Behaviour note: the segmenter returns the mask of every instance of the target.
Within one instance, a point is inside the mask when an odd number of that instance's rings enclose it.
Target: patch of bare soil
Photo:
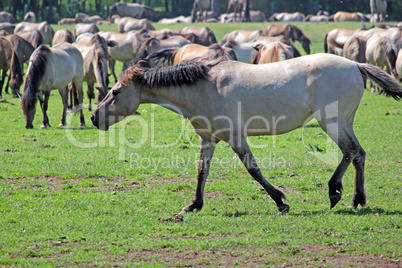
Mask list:
[[[158,222],[162,223],[165,222],[175,222],[173,223],[183,222],[183,215],[179,214],[175,214],[170,217],[165,219],[161,218],[158,219]]]
[[[240,267],[253,267],[269,265],[275,267],[352,267],[401,267],[400,261],[380,256],[356,255],[349,255],[342,249],[317,245],[305,245],[295,249],[291,248],[285,249],[272,248],[268,247],[259,249],[257,254],[253,248],[211,250],[197,251],[193,250],[183,251],[175,251],[168,248],[162,248],[155,251],[148,250],[138,251],[133,251],[123,255],[113,256],[114,261],[113,265],[124,265],[130,263],[139,263],[154,264],[158,263],[170,267],[182,266],[186,267],[199,266],[209,266],[230,267],[237,265]],[[286,262],[280,261],[286,258]]]

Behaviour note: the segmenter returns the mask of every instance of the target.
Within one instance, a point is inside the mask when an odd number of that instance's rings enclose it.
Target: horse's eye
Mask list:
[[[115,97],[116,96],[119,94],[119,91],[115,90],[113,90],[112,93]]]

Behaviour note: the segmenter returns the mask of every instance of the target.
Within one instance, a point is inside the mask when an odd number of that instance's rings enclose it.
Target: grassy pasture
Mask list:
[[[129,117],[106,132],[100,132],[90,124],[90,112],[85,108],[86,129],[78,129],[79,117],[69,115],[69,127],[58,128],[61,114],[61,100],[56,90],[50,98],[48,114],[52,128],[39,130],[42,115],[38,106],[33,130],[26,130],[24,118],[18,101],[5,94],[9,103],[0,103],[0,266],[63,266],[123,266],[272,266],[365,267],[400,267],[402,240],[401,231],[402,105],[392,99],[365,91],[355,121],[355,132],[367,154],[366,165],[366,190],[368,194],[368,207],[354,211],[347,208],[353,196],[353,167],[349,168],[344,178],[344,197],[335,208],[330,211],[327,183],[341,157],[340,152],[316,122],[310,122],[307,126],[287,134],[275,137],[252,137],[249,141],[264,175],[287,194],[290,214],[278,214],[274,202],[249,175],[228,145],[220,143],[215,153],[208,181],[204,209],[199,213],[185,215],[183,222],[159,222],[158,218],[168,218],[190,202],[195,191],[198,155],[198,139],[191,126],[178,115],[157,106],[143,104],[139,109],[140,115]],[[359,28],[359,23],[327,24],[300,23],[297,24],[312,41],[312,53],[322,52],[324,34],[335,27]],[[219,40],[227,33],[235,29],[265,29],[266,23],[250,24],[209,24]],[[101,30],[117,30],[117,26],[100,26]],[[185,25],[171,25],[172,30],[180,30]],[[156,24],[157,29],[166,27]]]

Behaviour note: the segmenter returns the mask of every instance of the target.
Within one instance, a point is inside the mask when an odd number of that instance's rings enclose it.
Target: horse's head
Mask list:
[[[93,113],[91,119],[94,125],[99,129],[106,131],[110,128],[109,127],[122,120],[136,111],[140,103],[140,97],[141,93],[139,80],[142,80],[144,69],[138,66],[133,66],[121,74],[118,81],[112,89],[100,103]]]
[[[303,48],[307,54],[310,54],[311,50],[310,52],[310,46],[311,42],[309,38],[308,38],[303,35],[303,39],[302,37],[299,41],[301,42]]]

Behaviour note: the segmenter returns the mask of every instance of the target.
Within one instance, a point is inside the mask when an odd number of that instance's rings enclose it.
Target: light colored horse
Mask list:
[[[387,0],[370,0],[371,17],[370,22],[375,23],[379,21],[380,22],[384,22],[387,10]]]
[[[158,23],[163,24],[168,24],[185,23],[191,23],[192,19],[191,16],[186,16],[188,17],[183,16],[179,16],[175,18],[163,18],[158,21]]]
[[[249,62],[251,64],[263,64],[270,63],[287,60],[293,58],[293,48],[279,41],[276,41],[266,45],[260,44],[254,47],[254,53],[252,53]]]
[[[128,32],[134,30],[148,29],[149,30],[155,30],[155,28],[150,20],[146,19],[137,19],[129,17],[124,17],[117,20],[118,28],[118,32],[121,33]]]
[[[137,56],[138,51],[141,46],[144,39],[139,33],[131,31],[132,32],[124,33],[108,32],[104,32],[98,33],[107,41],[112,41],[116,42],[116,45],[112,47],[108,47],[108,51],[110,59],[109,60],[109,66],[111,73],[117,82],[117,77],[115,73],[115,69],[114,66],[116,61],[126,62],[135,60]]]
[[[324,39],[324,52],[327,53],[335,53],[335,48],[339,48],[343,49],[343,47],[347,39],[355,34],[361,34],[359,33],[363,31],[360,29],[353,29],[337,28],[327,33]]]
[[[145,60],[147,56],[153,53],[163,49],[174,48],[178,48],[182,47],[191,43],[190,41],[181,36],[173,36],[169,38],[161,40],[155,38],[151,38],[144,42],[138,51],[137,57],[136,61]]]
[[[315,54],[299,58],[270,64],[252,65],[234,61],[225,61],[208,66],[195,62],[186,62],[179,65],[166,68],[149,69],[138,66],[131,67],[119,77],[119,81],[95,110],[91,118],[94,125],[101,130],[107,130],[116,123],[135,112],[141,103],[154,103],[187,117],[200,137],[201,147],[195,198],[189,205],[183,208],[182,213],[202,210],[204,202],[204,188],[208,175],[212,157],[217,144],[220,140],[228,143],[244,164],[249,173],[267,192],[275,202],[280,212],[288,212],[290,207],[281,200],[285,198],[284,192],[271,185],[262,174],[247,142],[247,136],[280,135],[301,127],[314,118],[340,148],[343,158],[328,183],[330,204],[332,209],[341,199],[343,190],[342,178],[351,162],[355,168],[354,194],[350,207],[366,206],[366,198],[364,173],[365,153],[353,131],[353,121],[364,91],[362,75],[366,75],[384,87],[384,93],[397,99],[402,99],[402,88],[397,81],[378,68],[367,64],[362,64],[329,54]]]
[[[97,83],[97,94],[96,96],[98,104],[103,100],[107,93],[108,89],[108,51],[107,47],[108,47],[106,40],[98,34],[93,34],[89,41],[89,46],[84,44],[76,43],[72,44],[81,52],[84,62],[84,70],[83,68],[84,75],[83,80],[87,82],[88,89],[87,92],[87,96],[89,100],[89,105],[88,110],[91,111],[92,109],[91,104],[91,100],[95,98],[94,91],[94,84]]]
[[[238,61],[246,63],[249,63],[250,57],[254,49],[255,44],[253,43],[239,43],[235,41],[231,40],[221,46],[224,48],[231,48],[235,53]]]
[[[29,22],[36,23],[36,16],[34,12],[31,11],[27,13],[26,14],[24,17],[24,22]]]
[[[244,17],[245,21],[249,22],[250,21],[250,17],[249,4],[249,0],[229,0],[228,3],[226,14],[228,14],[232,7],[234,8],[234,22],[236,22],[236,14],[239,13],[239,21],[242,21],[242,13],[244,10]]]
[[[382,68],[386,67],[389,73],[394,75],[395,77],[397,76],[396,72],[395,67],[397,56],[397,54],[393,48],[391,41],[388,37],[375,35],[367,40],[366,52],[365,56],[368,63]]]
[[[265,14],[261,11],[257,10],[250,10],[250,21],[253,22],[265,22],[266,20]]]
[[[366,58],[365,53],[366,51],[367,39],[360,35],[355,34],[347,39],[343,47],[342,55],[346,58],[360,63],[366,63]],[[364,78],[364,85],[366,89],[366,78]]]
[[[231,40],[235,41],[240,43],[249,42],[260,36],[264,35],[262,31],[262,30],[251,31],[247,30],[235,30],[230,33],[226,34],[222,39],[220,43],[222,45],[227,42]]]
[[[41,33],[37,30],[33,30],[31,31],[24,31],[18,32],[19,37],[20,36],[31,44],[35,49],[39,47],[40,45],[44,43],[44,41]]]
[[[302,45],[303,48],[307,54],[310,54],[310,46],[311,42],[309,38],[307,38],[301,30],[301,29],[296,26],[291,24],[279,25],[273,24],[271,24],[266,28],[265,33],[268,36],[277,36],[282,35],[286,38],[291,38],[292,42],[299,41]]]
[[[21,31],[29,31],[38,30],[42,35],[44,44],[46,44],[51,45],[54,34],[54,31],[48,22],[44,21],[46,22],[39,23],[35,23],[23,22],[16,25],[14,32],[16,34]]]
[[[99,15],[91,16],[88,15],[84,13],[76,13],[75,18],[75,23],[83,23],[88,24],[92,23],[96,24],[98,22],[102,20],[102,19]]]
[[[109,18],[114,15],[116,14],[122,17],[126,17],[141,18],[143,14],[144,11],[153,12],[155,11],[152,8],[148,6],[135,3],[131,3],[119,2],[109,7]]]
[[[23,76],[20,62],[11,42],[10,42],[2,37],[0,37],[0,70],[2,73],[0,81],[0,98],[2,98],[2,91],[7,73],[10,68],[10,74],[8,80],[6,84],[5,92],[8,93],[8,86],[10,86],[13,97],[17,97],[20,95],[19,90],[20,87],[23,82]]]
[[[1,11],[0,14],[0,22],[4,22],[15,23],[15,19],[11,13],[5,11]]]
[[[339,22],[350,21],[367,21],[366,17],[361,13],[359,12],[355,12],[351,13],[351,12],[338,11],[338,12],[334,14],[329,17],[329,21]]]
[[[65,42],[71,43],[75,42],[75,37],[71,31],[67,29],[59,29],[55,34],[52,41],[52,46]]]
[[[367,39],[371,39],[370,38],[375,35],[387,37],[390,39],[395,51],[399,51],[400,48],[402,48],[402,28],[396,27],[392,27],[388,29],[378,28],[372,28],[361,34]]]
[[[192,22],[201,21],[202,22],[206,20],[206,15],[205,13],[210,9],[211,1],[212,0],[194,0],[193,7],[191,13]],[[198,17],[197,15],[199,11],[202,17],[202,18],[200,21]]]
[[[253,40],[252,41],[253,44],[255,45],[261,43],[259,44],[267,45],[278,41],[283,43],[291,47],[293,52],[293,56],[296,57],[300,57],[301,55],[300,53],[294,44],[290,39],[286,38],[282,35],[278,35],[280,36],[271,37],[265,36],[260,36]]]
[[[78,23],[74,28],[74,29],[73,33],[75,37],[76,37],[84,33],[94,33],[94,34],[99,32],[99,29],[95,23],[88,23],[90,24],[84,23]]]
[[[85,122],[81,106],[83,102],[83,92],[82,88],[83,78],[83,59],[81,53],[71,44],[67,43],[63,43],[51,48],[42,45],[35,51],[31,58],[26,77],[23,94],[21,98],[21,104],[26,120],[26,128],[30,129],[33,128],[33,122],[36,110],[36,104],[38,97],[43,114],[43,119],[41,128],[45,128],[50,127],[49,120],[47,114],[49,96],[52,89],[58,89],[62,98],[63,106],[62,116],[60,126],[66,126],[66,114],[68,103],[68,91],[67,86],[71,81],[76,95],[76,103],[80,112],[80,127],[85,127]]]
[[[229,48],[223,48],[218,44],[214,44],[208,47],[203,46],[196,44],[189,44],[179,48],[167,49],[161,50],[150,55],[146,58],[146,62],[152,67],[159,66],[169,66],[179,64],[180,62],[192,60],[199,57],[202,61],[208,62],[220,59],[238,60],[233,50]]]
[[[396,66],[396,71],[401,81],[402,77],[402,49],[400,49],[397,57]]]
[[[217,40],[213,31],[208,27],[203,27],[201,28],[193,26],[187,26],[182,29],[180,33],[183,34],[194,34],[198,37],[200,41],[198,44],[206,46],[213,45],[211,44],[217,43]]]
[[[325,15],[309,15],[307,16],[306,16],[304,21],[313,22],[323,22],[328,23],[329,19],[329,16]]]
[[[285,12],[281,13],[275,13],[267,20],[270,21],[280,21],[285,22],[300,21],[304,21],[305,19],[305,17],[303,13],[298,12],[292,13],[288,13]]]

